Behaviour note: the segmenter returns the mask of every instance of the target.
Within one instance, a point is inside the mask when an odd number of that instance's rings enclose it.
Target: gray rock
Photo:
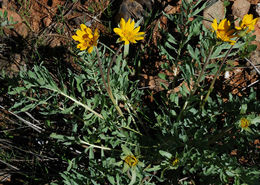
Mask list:
[[[211,25],[213,20],[216,18],[218,21],[219,23],[220,21],[220,20],[224,19],[225,15],[225,9],[224,2],[223,2],[220,0],[218,0],[218,1],[207,8],[203,11],[203,15],[204,19],[203,24],[206,28],[211,29],[212,29]]]
[[[247,14],[249,11],[250,7],[250,3],[246,0],[236,0],[232,6],[232,14],[237,17],[243,18],[245,14]]]

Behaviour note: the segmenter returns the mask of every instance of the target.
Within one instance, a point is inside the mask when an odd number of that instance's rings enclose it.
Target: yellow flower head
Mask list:
[[[127,45],[130,43],[136,43],[137,40],[143,40],[145,32],[139,32],[140,28],[140,26],[136,28],[135,27],[135,22],[130,20],[129,18],[127,22],[124,22],[126,21],[122,18],[121,17],[120,26],[119,28],[114,28],[114,32],[120,36],[120,41],[124,41],[126,46]]]
[[[233,29],[231,29],[231,24],[229,20],[225,19],[222,20],[219,24],[218,26],[217,19],[214,19],[212,25],[213,31],[217,32],[216,33],[217,37],[218,38],[225,42],[229,42],[232,45],[234,45],[236,41],[230,39],[236,37],[236,36],[232,34],[236,31]]]
[[[253,19],[253,15],[251,14],[246,14],[243,18],[241,22],[240,21],[240,26],[235,28],[238,30],[246,30],[244,29],[248,28],[247,33],[254,30],[255,25],[257,22],[259,18],[257,18]]]
[[[178,158],[175,158],[172,163],[173,166],[176,166],[178,164],[179,160]]]
[[[138,161],[138,159],[133,155],[129,155],[125,157],[127,158],[124,159],[125,163],[127,163],[130,167],[135,166],[137,165]]]
[[[250,124],[250,120],[247,119],[243,117],[243,118],[240,119],[240,126],[244,129],[248,128],[251,123]]]
[[[94,34],[90,28],[83,24],[80,25],[81,29],[82,30],[77,30],[76,33],[77,34],[72,36],[72,37],[74,40],[79,42],[80,43],[76,46],[81,50],[85,50],[88,49],[88,53],[91,53],[93,51],[93,47],[96,46],[97,46],[97,41],[99,37],[99,34],[97,29],[95,29]]]

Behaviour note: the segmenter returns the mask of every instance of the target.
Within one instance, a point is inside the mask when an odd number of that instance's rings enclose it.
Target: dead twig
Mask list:
[[[21,121],[36,131],[40,133],[43,131],[45,130],[40,127],[26,120],[14,113],[8,110],[7,111]],[[2,109],[6,109],[4,107],[0,105],[1,110]]]
[[[246,61],[250,63],[257,72],[260,76],[260,71],[258,69],[249,59],[245,58]]]
[[[243,91],[250,87],[259,82],[259,80],[256,81],[250,84],[246,87],[245,87],[241,90]]]
[[[4,164],[10,168],[11,168],[18,171],[20,169],[16,167],[0,159],[0,162]]]

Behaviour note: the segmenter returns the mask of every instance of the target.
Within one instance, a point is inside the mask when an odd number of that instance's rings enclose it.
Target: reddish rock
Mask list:
[[[26,25],[24,24],[22,19],[19,14],[18,14],[15,12],[8,10],[0,8],[1,13],[2,12],[7,11],[8,15],[8,19],[11,20],[11,17],[15,23],[16,22],[17,22],[14,26],[13,30],[6,28],[4,29],[6,34],[8,35],[21,36],[24,38],[26,38],[28,34],[28,30]]]
[[[255,26],[255,30],[253,34],[256,35],[256,40],[255,38],[254,44],[255,44],[259,47],[256,49],[260,50],[260,18]]]
[[[51,18],[47,17],[46,16],[43,20],[43,23],[45,27],[48,27],[51,23],[52,22]]]
[[[259,3],[259,0],[247,0],[251,3],[249,4],[257,5],[255,4]]]
[[[257,46],[257,47],[256,51],[252,52],[251,56],[250,57],[251,62],[253,62],[253,64],[258,65],[260,64],[260,18],[255,26],[255,32],[252,34],[257,36],[256,37],[255,41],[251,42]]]

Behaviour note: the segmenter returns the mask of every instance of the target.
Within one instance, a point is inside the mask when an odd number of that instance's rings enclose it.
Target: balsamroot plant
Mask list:
[[[50,140],[58,143],[64,148],[58,155],[61,163],[67,166],[51,184],[94,184],[131,185],[184,184],[258,184],[260,179],[259,156],[259,149],[252,143],[259,138],[260,128],[260,103],[253,88],[245,95],[239,96],[226,92],[228,97],[223,97],[223,90],[216,87],[216,83],[228,66],[228,62],[240,57],[241,50],[247,48],[255,49],[249,41],[253,40],[252,32],[258,19],[249,14],[245,15],[238,26],[234,27],[228,18],[218,21],[214,19],[210,31],[202,25],[203,18],[199,15],[206,6],[201,0],[194,2],[186,0],[182,2],[181,12],[173,15],[166,15],[169,24],[175,28],[166,32],[162,30],[162,38],[157,46],[160,55],[165,57],[168,61],[161,65],[161,70],[165,72],[157,75],[170,85],[164,86],[152,103],[147,103],[144,97],[150,93],[142,89],[138,80],[131,78],[131,49],[140,50],[147,47],[141,47],[140,43],[145,41],[149,35],[135,20],[127,20],[121,19],[119,26],[113,29],[115,36],[119,36],[117,50],[111,49],[100,41],[103,37],[99,30],[81,23],[72,38],[77,44],[73,51],[77,54],[74,61],[80,68],[79,72],[69,69],[65,72],[54,74],[44,64],[36,65],[31,69],[25,69],[20,72],[18,83],[12,85],[9,90],[9,94],[15,97],[16,101],[12,108],[16,113],[25,111],[36,112],[45,122],[45,130]],[[241,162],[241,158],[248,160],[246,164]],[[175,74],[172,79],[165,74]]]

